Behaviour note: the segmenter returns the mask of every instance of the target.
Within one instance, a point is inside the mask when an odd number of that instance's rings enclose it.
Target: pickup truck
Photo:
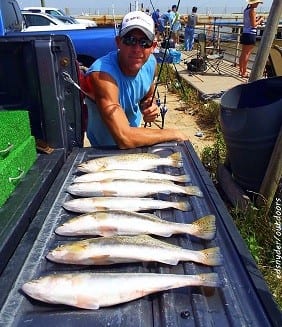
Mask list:
[[[68,30],[63,30],[55,31],[57,30],[37,32],[25,32],[25,34],[30,33],[29,35],[49,35],[60,34],[67,35],[71,40],[74,46],[77,55],[77,59],[82,65],[87,67],[93,63],[93,61],[116,48],[114,37],[115,37],[115,28],[100,28],[98,27],[94,29]],[[1,15],[0,20],[0,36],[19,36],[23,33],[24,27],[24,20],[19,6],[16,0],[0,1],[0,11]]]

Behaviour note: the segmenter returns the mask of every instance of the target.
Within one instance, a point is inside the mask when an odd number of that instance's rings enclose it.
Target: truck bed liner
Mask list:
[[[0,314],[0,326],[120,326],[125,327],[202,326],[279,326],[281,315],[264,281],[206,171],[201,164],[190,143],[185,142],[180,144],[168,143],[152,147],[127,151],[111,149],[96,149],[90,148],[74,149],[62,168],[3,273],[0,284],[2,307]],[[178,174],[186,173],[191,176],[191,185],[198,185],[204,194],[204,198],[189,197],[187,201],[191,203],[193,210],[188,212],[181,212],[177,210],[156,210],[156,214],[167,220],[189,223],[207,214],[216,215],[217,234],[214,240],[206,241],[183,235],[171,237],[163,240],[196,250],[214,246],[220,247],[225,263],[218,267],[208,267],[193,263],[181,263],[176,266],[152,263],[148,264],[137,263],[95,267],[56,264],[45,259],[45,255],[60,242],[72,240],[75,238],[59,236],[54,233],[55,228],[63,222],[76,214],[65,211],[62,207],[63,203],[72,198],[66,191],[67,186],[71,184],[77,172],[75,165],[90,158],[125,153],[133,153],[139,151],[150,152],[166,156],[181,150],[184,162],[184,168],[159,167],[157,171]],[[214,271],[218,273],[223,285],[217,289],[197,287],[183,288],[157,293],[123,304],[91,311],[60,305],[53,305],[39,302],[28,297],[20,290],[22,285],[29,280],[50,273],[72,271],[115,272],[147,272],[185,274],[196,274]],[[186,199],[177,195],[166,196],[158,196],[158,198],[171,200]],[[42,224],[37,235],[34,229]],[[27,257],[22,264],[19,259],[23,256]],[[18,271],[14,276],[8,273]]]

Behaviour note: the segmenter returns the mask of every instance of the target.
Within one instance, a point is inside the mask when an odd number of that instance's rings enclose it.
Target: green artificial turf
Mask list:
[[[0,110],[0,162],[7,157],[11,153],[16,150],[17,147],[22,143],[31,135],[29,118],[28,111],[20,110]]]
[[[21,181],[26,173],[36,160],[36,148],[34,136],[31,136],[30,126],[28,112],[21,110],[4,110],[0,112],[0,208],[4,204],[16,187]],[[4,150],[8,148],[8,152]]]

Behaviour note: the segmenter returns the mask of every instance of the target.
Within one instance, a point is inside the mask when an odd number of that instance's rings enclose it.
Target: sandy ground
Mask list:
[[[168,110],[165,116],[164,128],[173,128],[181,130],[187,137],[187,138],[192,144],[196,152],[200,154],[203,148],[214,143],[209,135],[208,131],[204,130],[198,126],[196,121],[197,113],[197,108],[194,108],[193,105],[194,104],[190,105],[180,100],[180,97],[173,93],[167,91],[167,108]],[[158,88],[160,95],[161,102],[164,99],[165,87],[161,85]],[[161,128],[161,118],[158,118],[155,124],[152,124],[152,126],[156,125]]]
[[[180,130],[187,136],[187,140],[191,142],[196,152],[197,152],[199,156],[203,148],[212,144],[213,142],[206,131],[202,129],[197,125],[196,120],[196,116],[194,108],[183,102],[180,99],[177,95],[167,91],[167,98],[166,102],[167,112],[165,116],[164,123],[164,128],[175,128]],[[165,87],[161,85],[157,87],[161,98],[160,99],[163,104],[163,100],[164,102]],[[161,116],[151,126],[146,128],[161,128],[162,122]],[[85,148],[90,146],[89,142],[87,138],[85,138],[84,144]]]

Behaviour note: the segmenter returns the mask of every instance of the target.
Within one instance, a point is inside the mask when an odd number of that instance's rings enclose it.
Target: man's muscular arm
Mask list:
[[[115,82],[107,73],[99,72],[93,72],[90,76],[90,81],[95,92],[95,99],[102,118],[112,135],[119,148],[124,149],[133,148],[143,146],[147,146],[163,142],[172,141],[182,141],[186,139],[182,133],[176,130],[170,129],[148,129],[136,127],[130,127],[128,120],[118,101],[118,88]],[[155,104],[144,109],[144,113],[146,113],[147,117],[155,117],[157,113],[157,107]]]

